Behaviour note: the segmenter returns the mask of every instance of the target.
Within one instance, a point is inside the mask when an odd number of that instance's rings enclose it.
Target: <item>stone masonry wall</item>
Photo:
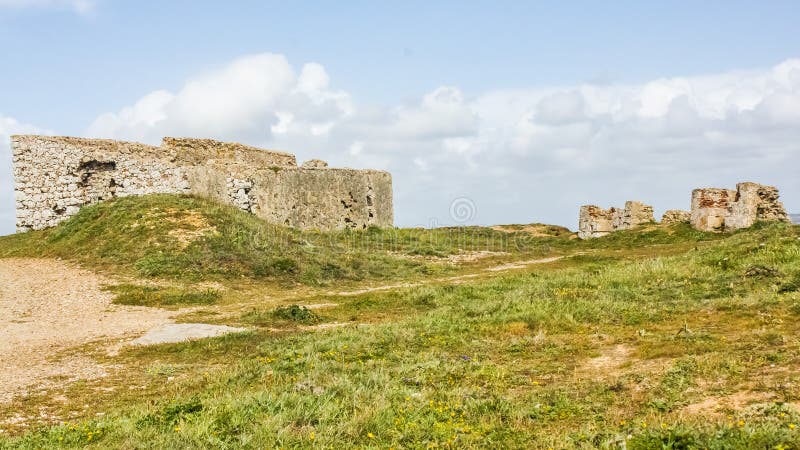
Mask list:
[[[228,203],[270,221],[299,228],[334,229],[346,228],[361,229],[371,226],[387,227],[393,225],[391,174],[373,170],[334,169],[317,160],[303,168],[298,167],[294,155],[231,143],[202,139],[165,138],[160,147],[108,140],[42,136],[12,136],[12,142],[18,231],[51,227],[72,216],[83,206],[116,197],[161,193],[204,195]]]
[[[738,183],[735,190],[712,188],[695,189],[692,193],[691,223],[694,228],[704,231],[715,231],[732,230],[750,227],[757,221],[783,221],[788,222],[789,218],[779,198],[778,189],[772,186],[768,186],[750,182]]]
[[[582,239],[601,237],[615,231],[629,229],[645,223],[649,223],[654,221],[652,206],[646,205],[637,201],[627,201],[623,209],[613,207],[607,210],[594,205],[583,205],[580,210],[578,237]]]
[[[713,188],[704,188],[692,190],[691,211],[667,210],[662,217],[662,224],[681,223],[691,223],[693,228],[703,231],[717,231],[732,230],[749,227],[758,221],[776,221],[791,222],[790,218],[779,199],[778,189],[774,187],[750,182],[737,183],[736,190]],[[614,231],[633,228],[637,225],[654,221],[652,207],[635,201],[627,201],[624,209],[612,208],[605,210],[593,205],[582,206],[580,210],[578,237],[584,239],[604,236]]]
[[[689,211],[681,210],[666,210],[662,216],[661,222],[662,224],[685,223],[689,223],[691,220],[691,214]]]
[[[582,239],[601,237],[606,235],[614,231],[613,221],[616,211],[615,207],[607,210],[601,208],[595,205],[583,205],[580,209],[578,233],[578,237]]]

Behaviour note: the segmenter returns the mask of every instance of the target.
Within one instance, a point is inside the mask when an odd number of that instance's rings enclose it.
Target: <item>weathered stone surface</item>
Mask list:
[[[693,228],[704,231],[723,231],[725,224],[725,218],[728,214],[728,209],[734,200],[736,195],[736,191],[727,189],[711,188],[701,188],[692,191],[691,206],[691,215],[690,220]]]
[[[689,211],[681,210],[668,210],[662,215],[661,224],[685,223],[689,223],[691,220],[691,214]]]
[[[634,228],[636,226],[654,221],[652,206],[646,205],[637,201],[627,201],[623,209],[611,207],[608,211],[594,205],[588,205],[582,206],[580,212],[578,237],[582,239],[600,237],[614,231]]]
[[[235,206],[270,221],[299,228],[334,229],[347,228],[362,229],[371,226],[387,227],[393,225],[391,174],[382,171],[326,168],[318,159],[313,169],[298,167],[294,155],[205,139],[165,138],[160,147],[108,140],[42,136],[12,136],[18,231],[51,227],[77,213],[82,206],[117,197],[161,193],[204,195]]]
[[[613,222],[616,211],[615,208],[606,210],[594,205],[585,205],[580,208],[578,238],[585,239],[605,236],[614,230]]]
[[[311,160],[306,161],[300,166],[303,168],[327,168],[329,164],[325,161],[317,159],[313,159]]]
[[[736,190],[710,188],[693,190],[692,199],[691,224],[694,228],[704,231],[717,231],[732,230],[749,227],[758,221],[790,221],[779,198],[779,194],[777,188],[750,182],[737,183]]]
[[[654,222],[654,216],[653,207],[637,201],[627,201],[624,208],[621,212],[618,224],[616,225],[615,230],[619,230],[630,229],[642,224]]]

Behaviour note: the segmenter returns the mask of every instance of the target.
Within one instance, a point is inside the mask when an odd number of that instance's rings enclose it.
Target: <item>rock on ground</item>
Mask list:
[[[152,329],[142,336],[130,342],[133,345],[148,345],[168,343],[174,343],[204,338],[221,336],[227,334],[247,331],[247,329],[226,326],[195,323],[182,323],[178,324],[168,324]]]

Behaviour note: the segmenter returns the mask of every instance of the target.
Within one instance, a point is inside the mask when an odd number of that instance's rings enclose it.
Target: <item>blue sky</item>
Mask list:
[[[543,221],[575,227],[579,205],[588,202],[611,206],[631,197],[655,204],[657,210],[688,207],[689,190],[700,185],[728,185],[748,179],[778,185],[789,208],[800,212],[800,185],[792,167],[800,167],[800,2],[445,2],[234,2],[171,1],[139,2],[104,0],[0,0],[0,135],[0,233],[14,231],[7,134],[32,131],[156,141],[164,134],[192,133],[290,150],[302,158],[320,157],[338,165],[385,168],[394,174],[398,225],[449,224],[449,206],[456,197],[468,197],[476,204],[475,223]],[[227,121],[225,117],[188,115],[180,105],[202,105],[220,97],[239,122]],[[265,85],[285,87],[264,97],[230,85],[255,70],[251,88],[262,92]],[[312,87],[297,95],[300,83]],[[134,108],[144,98],[149,107]]]

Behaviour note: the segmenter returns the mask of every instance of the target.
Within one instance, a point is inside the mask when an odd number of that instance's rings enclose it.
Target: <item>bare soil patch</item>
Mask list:
[[[774,393],[764,392],[741,391],[729,395],[709,397],[698,402],[688,405],[681,410],[682,414],[693,416],[699,415],[706,416],[722,415],[727,410],[740,410],[751,404],[765,402],[775,397]]]
[[[98,364],[89,357],[69,350],[92,343],[102,343],[113,346],[121,341],[138,336],[150,328],[172,323],[172,319],[178,312],[152,308],[112,305],[113,294],[102,290],[103,286],[114,282],[106,278],[62,261],[47,259],[0,259],[0,381],[0,403],[11,401],[14,396],[47,389],[55,385],[82,379],[93,379],[105,376],[109,368]]]
[[[612,346],[603,348],[600,355],[590,359],[583,364],[577,371],[578,374],[586,375],[592,378],[601,378],[615,374],[622,368],[628,366],[633,362],[631,357],[633,350],[630,346],[623,344],[619,344]]]

